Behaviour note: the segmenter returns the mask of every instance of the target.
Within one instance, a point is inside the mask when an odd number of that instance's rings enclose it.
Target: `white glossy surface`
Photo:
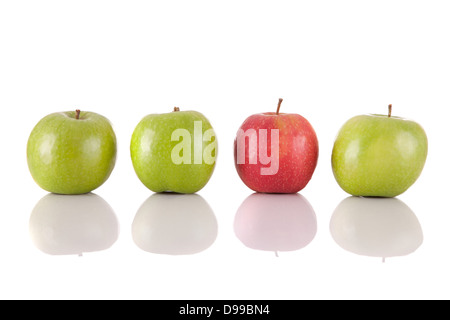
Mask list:
[[[2,256],[0,267],[0,298],[77,299],[368,299],[449,299],[450,235],[448,144],[450,49],[447,39],[450,26],[448,1],[382,1],[370,3],[355,1],[228,1],[222,4],[209,1],[75,1],[0,1],[0,101],[2,122],[0,128],[0,245]],[[336,207],[349,196],[339,188],[332,175],[330,159],[334,138],[345,121],[358,114],[387,113],[388,103],[393,103],[393,115],[417,120],[426,130],[429,140],[429,156],[421,177],[407,192],[398,197],[415,215],[423,233],[423,243],[410,254],[385,259],[355,254],[342,248],[333,238],[330,226]],[[118,237],[110,247],[99,251],[57,255],[44,254],[33,242],[34,232],[30,225],[35,206],[47,193],[36,185],[29,174],[26,161],[26,141],[34,125],[47,113],[79,109],[98,112],[111,119],[118,139],[118,160],[110,179],[94,192],[111,206],[118,223]],[[152,194],[136,177],[130,160],[129,145],[134,126],[148,113],[172,111],[173,106],[200,111],[208,117],[218,136],[219,150],[217,167],[208,185],[198,193],[209,205],[217,223],[217,236],[210,246],[195,254],[183,255],[154,254],[140,249],[133,240],[133,222],[142,205]],[[233,139],[242,121],[253,113],[275,111],[279,97],[284,99],[281,112],[299,112],[313,125],[319,140],[319,163],[311,181],[301,193],[314,210],[317,226],[316,234],[309,244],[299,250],[274,252],[247,248],[235,234],[234,225],[238,209],[251,192],[240,180],[233,165]]]

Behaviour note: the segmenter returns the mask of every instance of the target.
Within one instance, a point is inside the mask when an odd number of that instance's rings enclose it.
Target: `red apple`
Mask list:
[[[312,126],[305,118],[298,114],[287,114],[279,112],[282,100],[279,99],[277,111],[251,115],[243,123],[238,130],[234,144],[234,156],[236,169],[243,182],[251,189],[257,192],[270,193],[296,193],[303,189],[309,182],[317,165],[318,155],[318,139]]]

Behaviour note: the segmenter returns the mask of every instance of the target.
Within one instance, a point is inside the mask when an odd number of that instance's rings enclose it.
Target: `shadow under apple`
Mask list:
[[[345,199],[338,205],[333,214],[330,223],[330,231],[333,238],[338,245],[348,251],[360,255],[374,257],[381,257],[383,261],[387,258],[407,255],[417,250],[423,242],[423,235],[420,223],[413,211],[403,202],[396,198],[365,198],[352,196]]]
[[[119,226],[117,218],[113,210],[105,200],[96,194],[91,193],[80,195],[60,195],[51,193],[43,197],[35,206],[31,214],[29,222],[29,230],[30,236],[35,246],[43,252],[52,255],[81,255],[87,252],[93,252],[105,250],[109,248],[115,243],[118,238],[119,232]]]
[[[278,252],[285,251],[293,251],[301,249],[307,246],[314,238],[317,232],[317,222],[315,213],[312,207],[305,197],[299,194],[272,194],[254,193],[245,199],[237,211],[234,222],[234,231],[238,239],[246,246],[252,249],[275,252],[278,257]]]
[[[156,193],[148,198],[141,206],[137,212],[132,225],[132,236],[135,243],[139,248],[147,252],[159,254],[176,255],[186,255],[195,254],[203,251],[210,247],[216,240],[218,232],[218,226],[216,218],[213,211],[207,202],[200,195],[196,194]]]

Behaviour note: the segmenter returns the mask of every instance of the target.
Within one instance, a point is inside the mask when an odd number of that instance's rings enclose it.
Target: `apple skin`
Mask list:
[[[333,238],[339,246],[348,251],[356,254],[365,256],[386,258],[390,257],[405,256],[415,251],[423,244],[423,233],[420,223],[412,210],[404,203],[396,198],[365,198],[352,196],[345,199],[337,206],[330,221],[330,231]]]
[[[80,195],[60,195],[50,193],[43,197],[35,206],[31,214],[29,222],[29,228],[30,236],[35,246],[43,252],[52,255],[81,255],[87,252],[95,252],[105,250],[109,248],[117,241],[119,234],[119,226],[117,218],[113,210],[105,200],[96,194],[91,193]]]
[[[352,118],[343,125],[338,134],[333,147],[332,156],[332,169],[336,180],[341,188],[348,193],[355,196],[394,197],[403,193],[418,179],[424,167],[427,156],[428,145],[426,133],[422,127],[416,122],[397,117],[378,115],[361,115]]]
[[[234,222],[234,231],[236,235],[244,245],[252,249],[258,250],[278,252],[283,251],[293,251],[301,249],[307,246],[315,237],[317,230],[317,224],[316,215],[312,207],[305,197],[298,194],[270,194],[254,193],[245,199],[237,211]]]
[[[109,120],[95,112],[79,112],[79,119],[76,118],[77,111],[68,111],[49,114],[38,122],[29,136],[27,147],[27,159],[30,172],[37,184],[43,189],[50,192],[60,194],[82,194],[90,192],[102,185],[109,177],[115,165],[117,150],[116,136]]]
[[[148,198],[141,206],[137,212],[132,224],[132,236],[135,243],[139,248],[147,252],[158,254],[177,255],[185,255],[196,254],[205,250],[211,246],[216,240],[218,232],[218,226],[216,218],[213,211],[204,198],[197,194],[155,193]]]
[[[191,153],[194,158],[194,139],[203,139],[203,136],[195,136],[194,133],[195,130],[194,121],[201,121],[202,127],[202,135],[207,131],[213,129],[207,118],[201,113],[194,111],[173,111],[173,112],[161,114],[150,114],[143,118],[136,127],[133,133],[130,147],[131,157],[134,169],[141,182],[149,189],[154,192],[194,193],[202,189],[209,181],[213,173],[215,166],[215,159],[218,150],[217,141],[215,136],[209,141],[202,141],[202,153],[208,148],[214,148],[214,162],[210,164],[204,161],[200,164],[195,164],[193,159],[189,165],[184,163],[178,164],[174,163],[172,157],[172,151],[180,141],[172,141],[172,133],[178,129],[184,129],[188,131],[191,137]]]
[[[239,129],[245,132],[250,129],[254,129],[257,136],[257,142],[260,138],[259,135],[260,129],[267,129],[267,145],[260,150],[260,146],[258,142],[255,150],[251,150],[250,143],[246,143],[245,148],[245,162],[241,164],[238,163],[237,136],[234,142],[234,160],[236,169],[239,176],[246,186],[254,191],[264,193],[296,193],[303,189],[311,179],[317,165],[319,148],[316,134],[312,126],[305,118],[298,114],[290,114],[282,113],[269,112],[265,113],[257,114],[252,115],[245,120]],[[251,164],[250,158],[257,156],[261,153],[271,155],[271,150],[270,135],[271,129],[279,129],[279,136],[278,173],[271,175],[261,175],[261,169],[269,165],[264,165],[258,160],[256,164]]]

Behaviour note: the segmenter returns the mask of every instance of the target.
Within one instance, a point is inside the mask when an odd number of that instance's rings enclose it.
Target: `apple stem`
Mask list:
[[[385,257],[382,258],[382,263],[385,263],[386,259],[385,261]]]
[[[174,107],[174,108],[173,112],[177,112],[180,111],[179,107]]]
[[[80,118],[80,112],[81,112],[78,108],[76,111],[75,119],[79,120]]]
[[[392,104],[389,104],[388,109],[388,116],[390,119],[392,112]]]
[[[278,259],[279,256],[278,251],[275,251],[275,255]]]
[[[279,98],[277,109],[276,113],[278,116],[279,113],[279,109],[280,111],[281,104],[283,100],[282,98]]]

